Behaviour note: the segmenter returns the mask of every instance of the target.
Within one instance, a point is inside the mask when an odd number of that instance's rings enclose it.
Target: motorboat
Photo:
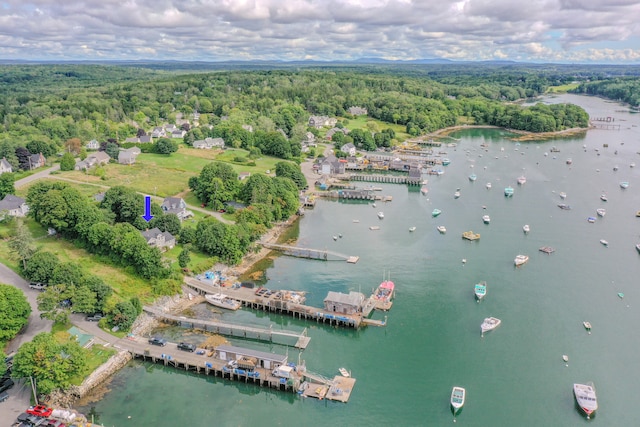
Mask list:
[[[602,194],[600,197],[601,200],[606,202],[608,199],[606,195],[607,194]]]
[[[629,182],[623,181],[624,182],[620,182],[620,187],[623,189],[627,189],[629,186]]]
[[[573,385],[573,392],[578,406],[582,412],[586,415],[587,419],[590,419],[595,413],[598,408],[597,397],[593,382],[590,382],[586,384],[577,384],[577,383]]]
[[[635,216],[638,217],[640,217],[640,210],[638,211],[637,211]]]
[[[590,335],[592,327],[589,321],[583,321],[583,325],[586,330],[587,330]]]
[[[564,192],[560,192],[559,194],[560,198],[564,200],[567,196],[568,195]]]
[[[601,239],[600,238],[600,242],[603,246],[608,247],[609,244],[607,240]]]
[[[556,205],[561,209],[566,210],[570,210],[571,208],[571,206],[563,203]]]
[[[380,219],[384,219],[384,213],[381,211],[377,213],[378,218]]]
[[[569,359],[568,355],[562,355],[562,358],[564,362],[568,362],[569,360]]]
[[[489,181],[486,185],[487,190],[488,189],[491,189],[492,187],[492,185]]]
[[[635,246],[638,253],[640,253],[640,244],[636,244],[636,246]]]
[[[338,236],[334,235],[335,236],[332,236],[334,241],[337,241],[338,240]]]
[[[442,161],[442,165],[444,166],[448,166],[451,162],[451,160],[447,158],[443,158]]]
[[[587,218],[587,221],[590,223],[595,223],[596,219],[596,218],[591,216]]]
[[[527,224],[526,223],[523,227],[523,231],[526,235],[527,234],[530,232],[530,226]]]
[[[526,178],[523,174],[523,176],[518,177],[517,181],[519,185],[524,185],[526,182]]]
[[[441,210],[437,209],[434,209],[432,212],[432,217],[436,217],[440,215],[441,214]]]
[[[614,171],[618,171],[619,169],[618,165],[614,165],[613,170]]]
[[[636,165],[633,161],[630,165],[631,168],[635,167],[635,165]]]
[[[466,395],[466,391],[463,387],[454,386],[452,390],[450,401],[451,406],[454,417],[460,412],[465,402]]]
[[[572,160],[573,159],[569,158],[566,160],[566,164],[568,165],[571,165],[572,164]]]
[[[416,227],[414,226],[410,227],[409,230],[410,232],[414,232],[416,229]]]
[[[472,231],[467,231],[462,233],[462,238],[467,240],[471,240],[472,241],[480,239],[480,235],[479,233],[475,233]]]
[[[514,260],[515,266],[518,267],[528,262],[529,258],[527,255],[517,255]]]
[[[226,295],[221,293],[217,293],[215,294],[209,294],[205,295],[206,301],[213,305],[217,307],[223,308],[231,310],[237,310],[241,307],[241,303],[238,301],[230,298]]]
[[[342,376],[347,378],[351,376],[348,370],[342,367],[338,369],[340,370],[339,371]]]
[[[483,215],[482,219],[484,223],[485,224],[489,224],[490,222],[490,216],[488,215]]]
[[[461,194],[460,191],[455,191],[454,193],[454,197],[455,199],[459,198]]]
[[[596,211],[597,215],[601,217],[604,217],[606,213],[606,209],[602,208],[597,208]]]
[[[394,282],[388,279],[383,279],[383,280],[375,291],[372,295],[372,299],[378,302],[389,304],[393,298],[395,286]]]
[[[473,174],[469,175],[469,177],[468,177],[471,182],[476,181],[477,177],[476,174],[471,173]]]
[[[428,191],[429,191],[427,187],[426,186],[422,186],[420,192],[421,190],[421,194],[426,195],[427,195]]]
[[[474,290],[475,297],[478,302],[480,302],[485,297],[487,292],[487,288],[486,281],[483,281],[475,285]]]
[[[512,197],[514,193],[514,189],[512,187],[508,186],[509,187],[505,187],[504,192],[505,196],[508,197]]]
[[[446,232],[446,227],[443,225],[441,225],[437,227],[437,229],[441,234],[445,234]]]
[[[483,323],[481,325],[481,331],[482,335],[486,332],[493,330],[498,327],[501,323],[501,320],[497,318],[493,317],[489,317],[484,319]]]

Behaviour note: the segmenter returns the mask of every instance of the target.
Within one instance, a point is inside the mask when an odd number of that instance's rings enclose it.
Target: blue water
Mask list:
[[[350,203],[322,200],[301,219],[298,244],[361,256],[358,264],[312,261],[280,256],[266,272],[269,287],[308,291],[308,304],[320,306],[328,291],[370,293],[387,273],[396,284],[397,295],[386,327],[345,330],[294,320],[285,316],[243,311],[223,315],[226,320],[298,330],[307,329],[312,342],[302,354],[293,348],[232,340],[232,344],[285,354],[295,363],[304,360],[309,370],[328,376],[336,375],[339,367],[347,367],[357,381],[348,404],[307,399],[258,387],[190,374],[135,361],[116,375],[110,386],[112,391],[91,407],[104,425],[189,426],[368,425],[441,426],[453,423],[448,400],[453,385],[467,388],[467,402],[456,423],[465,426],[579,426],[587,422],[574,407],[572,383],[594,381],[601,409],[590,424],[605,426],[637,425],[635,384],[640,372],[637,356],[640,348],[635,327],[638,323],[640,258],[634,247],[640,240],[640,219],[634,216],[640,205],[640,166],[631,169],[630,162],[640,163],[640,117],[627,112],[620,105],[593,98],[564,95],[545,102],[568,100],[584,107],[593,117],[614,116],[621,131],[591,130],[585,136],[547,142],[514,144],[503,131],[471,129],[455,134],[458,146],[441,148],[452,161],[442,176],[429,176],[427,197],[402,185],[382,185],[381,195],[392,195],[393,202]],[[482,338],[479,326],[488,315],[502,319],[502,325]],[[487,298],[481,303],[474,302],[473,285],[483,279],[488,285]],[[479,242],[463,241],[460,233],[469,230],[482,233]],[[530,262],[520,268],[513,267],[516,254],[529,254]],[[600,207],[606,207],[606,216],[591,224],[586,221]],[[183,331],[171,328],[158,332],[173,340],[182,336]],[[512,199],[504,198],[503,190],[508,184],[516,190]],[[549,256],[537,250],[548,244],[557,250]],[[205,338],[188,333],[184,339],[199,343]],[[594,326],[590,336],[581,325],[586,319]],[[526,175],[527,184],[517,186],[517,176]],[[438,219],[430,216],[434,207],[443,210]],[[447,233],[441,236],[435,226],[446,225]],[[489,226],[482,223],[484,213],[492,216]],[[558,203],[570,204],[572,210],[559,210]],[[629,189],[620,189],[619,181],[630,181]],[[527,236],[521,229],[525,223],[532,228]],[[380,221],[375,214],[382,209],[386,218]],[[562,354],[570,355],[568,366],[562,361]],[[608,194],[608,203],[599,200],[602,193]],[[472,172],[478,177],[474,183],[467,178]],[[380,225],[379,231],[368,230],[369,225]],[[599,239],[607,239],[609,248],[600,244]],[[558,192],[567,192],[566,200],[561,200]],[[334,241],[331,237],[340,233],[345,237]],[[552,145],[562,150],[558,153],[550,152]],[[452,197],[458,187],[462,197]],[[203,314],[210,308],[196,307]]]

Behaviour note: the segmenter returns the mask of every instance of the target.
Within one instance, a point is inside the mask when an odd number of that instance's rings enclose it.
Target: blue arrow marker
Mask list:
[[[145,196],[145,212],[143,216],[142,214],[142,218],[146,220],[148,222],[154,217],[151,213],[151,197],[149,196]]]

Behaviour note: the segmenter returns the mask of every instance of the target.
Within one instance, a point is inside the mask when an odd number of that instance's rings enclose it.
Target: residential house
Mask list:
[[[46,162],[46,160],[42,153],[38,153],[36,154],[32,154],[29,158],[30,168],[31,170],[44,166]]]
[[[343,174],[345,170],[346,163],[341,162],[334,156],[332,155],[325,158],[321,164],[320,173],[324,175]]]
[[[85,147],[88,150],[98,150],[100,147],[100,143],[95,139],[93,139],[86,144]]]
[[[250,172],[240,172],[238,176],[238,178],[241,182],[242,181],[248,178],[251,174]]]
[[[77,162],[75,166],[75,170],[82,170],[89,169],[94,166],[105,164],[109,163],[111,157],[105,152],[99,151],[88,156],[85,160]]]
[[[174,197],[168,197],[164,199],[161,208],[166,214],[175,214],[181,221],[194,215],[193,212],[186,209],[187,207],[185,202],[182,198]]]
[[[327,296],[324,300],[324,309],[327,311],[344,314],[357,314],[362,312],[362,306],[364,305],[365,297],[362,293],[353,291],[348,294],[338,293],[340,292],[329,291]]]
[[[142,231],[141,233],[146,240],[148,245],[154,247],[161,249],[171,249],[175,246],[176,242],[175,237],[169,233],[160,231],[158,228],[154,228],[150,230]]]
[[[221,138],[212,138],[208,137],[203,140],[198,140],[193,142],[193,147],[196,148],[201,149],[224,148],[225,144],[224,140]]]
[[[345,153],[349,156],[351,157],[355,156],[356,152],[356,148],[354,144],[352,143],[346,143],[348,144],[344,144],[339,150]]]
[[[13,172],[11,164],[7,161],[5,157],[3,157],[0,161],[0,174],[5,173],[11,173]]]
[[[172,132],[179,129],[178,128],[175,124],[166,124],[164,127],[165,132],[165,136],[169,137]]]
[[[151,134],[150,134],[152,138],[159,138],[164,137],[166,136],[166,132],[164,128],[162,127],[155,127],[151,132]]]
[[[133,147],[128,149],[120,149],[118,156],[118,164],[126,164],[130,165],[135,163],[137,157],[142,151],[137,147]]]
[[[309,119],[308,124],[310,127],[314,127],[319,129],[323,127],[334,127],[337,122],[337,118],[332,118],[325,116],[311,116]]]
[[[354,116],[362,115],[366,115],[368,114],[368,110],[365,108],[360,107],[356,106],[349,107],[348,112],[348,113]]]
[[[4,219],[5,215],[8,215],[14,217],[24,217],[29,212],[29,208],[24,199],[11,194],[7,194],[0,202],[0,219]]]
[[[338,132],[340,132],[344,134],[344,135],[348,135],[349,131],[347,128],[341,128],[335,127],[327,131],[326,135],[325,133],[325,138],[329,140],[332,140],[333,135]]]
[[[185,131],[181,129],[177,129],[173,131],[172,131],[170,135],[170,138],[184,138],[185,134],[186,136],[186,131]]]
[[[153,142],[152,137],[151,135],[143,135],[139,137],[136,137],[126,138],[124,142],[127,143],[151,143]]]

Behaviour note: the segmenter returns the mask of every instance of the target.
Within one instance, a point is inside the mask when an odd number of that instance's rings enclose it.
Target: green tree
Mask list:
[[[142,313],[143,309],[142,303],[138,297],[132,297],[130,300],[131,303],[134,308],[135,308],[137,315],[140,315]]]
[[[93,292],[96,296],[96,300],[95,307],[96,311],[102,312],[104,308],[107,298],[113,294],[113,289],[97,276],[91,275],[84,280],[83,286],[85,286]]]
[[[163,154],[170,155],[178,150],[178,144],[173,142],[171,139],[165,138],[160,138],[156,144],[156,152],[159,154]]]
[[[178,257],[178,262],[180,267],[183,268],[187,268],[187,267],[191,260],[190,253],[190,249],[186,246],[180,253]],[[186,245],[189,246],[191,245]]]
[[[50,282],[54,269],[58,266],[59,262],[57,256],[50,252],[44,251],[38,251],[28,261],[24,270],[25,277],[30,281],[35,282],[48,284]]]
[[[76,286],[80,285],[84,280],[84,273],[81,266],[74,262],[65,262],[57,265],[53,271],[48,284],[53,285],[64,284]]]
[[[113,326],[117,326],[121,330],[128,330],[131,326],[135,320],[138,315],[136,309],[130,301],[121,301],[116,304],[111,314],[110,322]]]
[[[15,222],[15,229],[13,237],[9,240],[8,245],[12,251],[11,255],[15,257],[22,262],[22,268],[25,269],[27,261],[32,257],[36,250],[33,243],[34,242],[33,237],[29,229],[25,225],[22,219],[18,218]]]
[[[76,287],[71,297],[71,301],[74,313],[92,313],[96,312],[97,300],[96,293],[89,288],[85,286]]]
[[[60,170],[63,171],[70,171],[74,170],[75,166],[75,160],[74,155],[70,152],[65,152],[62,157],[60,163]]]
[[[149,228],[157,227],[159,229],[164,232],[168,232],[176,237],[180,233],[181,227],[181,222],[176,214],[164,214],[155,216],[149,223]]]
[[[105,152],[109,155],[111,159],[118,159],[119,150],[119,146],[115,143],[110,142],[106,144],[105,148]]]
[[[290,162],[279,162],[275,164],[276,168],[275,171],[277,177],[290,178],[296,185],[299,189],[304,189],[307,185],[307,181],[305,177],[300,168],[300,166]]]
[[[9,194],[15,194],[15,185],[14,187],[15,179],[15,175],[12,173],[2,173],[0,176],[0,200],[5,198],[4,197]]]
[[[4,284],[0,284],[0,343],[6,342],[14,338],[27,322],[31,312],[31,308],[23,292],[16,287]]]
[[[198,176],[189,178],[189,187],[193,190],[200,201],[217,209],[216,204],[220,205],[224,202],[234,199],[239,187],[238,175],[229,164],[220,162],[212,162],[204,167]]]

